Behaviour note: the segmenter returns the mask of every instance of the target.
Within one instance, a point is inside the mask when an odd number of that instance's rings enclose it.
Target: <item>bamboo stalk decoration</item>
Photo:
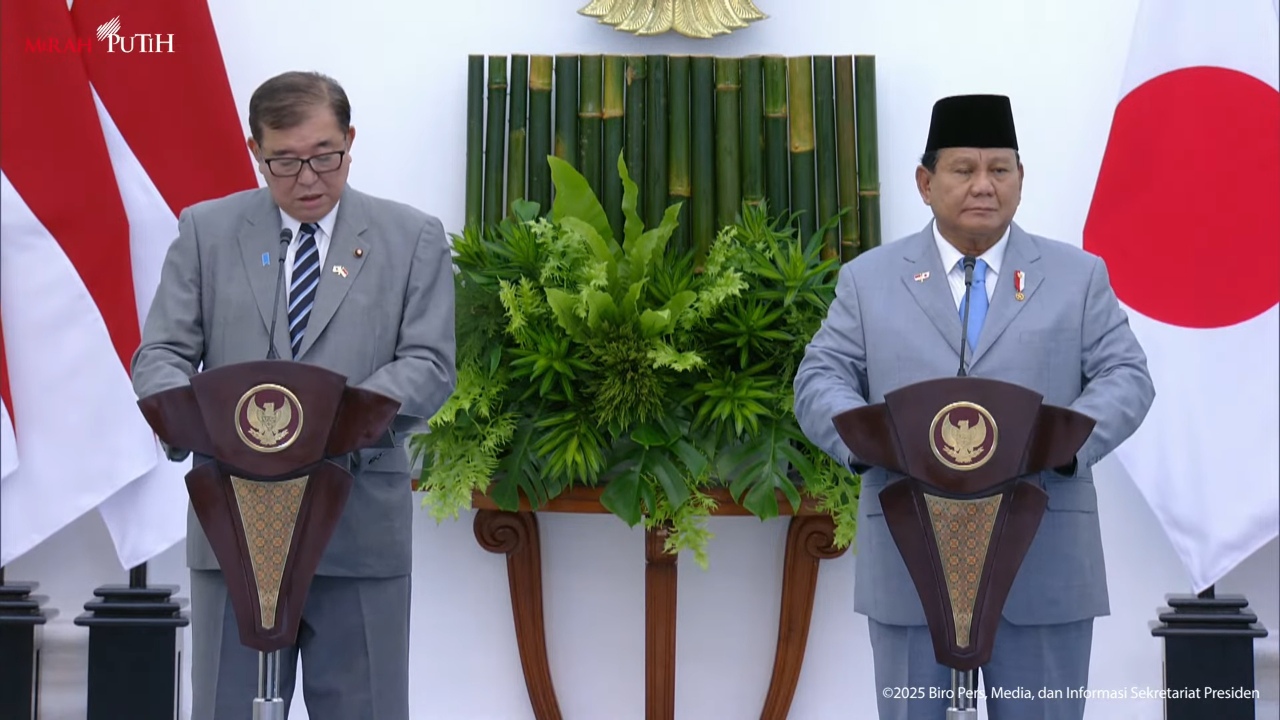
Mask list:
[[[552,154],[552,119],[551,105],[553,62],[550,55],[536,55],[531,58],[529,75],[528,164],[528,199],[538,204],[542,215],[550,211],[552,184],[547,157]]]
[[[602,196],[602,139],[603,135],[602,118],[603,60],[602,55],[585,55],[580,58],[580,83],[578,109],[579,123],[578,168],[597,197]]]
[[[881,242],[879,187],[875,55],[859,55],[854,58],[856,103],[859,213],[861,242],[863,250],[879,246]]]
[[[555,76],[554,97],[555,108],[554,155],[577,169],[578,162],[578,94],[579,60],[577,55],[563,54],[556,57],[554,72]]]
[[[621,156],[638,188],[637,210],[646,227],[656,227],[670,205],[680,203],[679,223],[669,245],[675,251],[692,252],[698,270],[720,229],[737,222],[743,206],[767,206],[770,219],[787,219],[805,241],[811,239],[819,226],[833,225],[822,237],[824,256],[844,262],[881,243],[875,62],[872,55],[715,57],[707,55],[528,55],[492,56],[468,55],[464,228],[489,227],[513,215],[516,200],[535,201],[544,215],[550,212],[554,191],[546,158],[553,154],[580,171],[599,198],[615,236],[623,235],[622,184],[615,167]]]
[[[509,131],[506,185],[506,201],[507,205],[505,215],[514,216],[513,206],[515,202],[526,198],[526,144],[529,59],[527,55],[513,55],[511,59],[511,78],[509,90]]]
[[[603,67],[604,76],[602,117],[603,131],[602,184],[603,188],[602,201],[615,237],[622,237],[624,222],[621,206],[623,191],[622,180],[616,169],[617,162],[623,151],[624,115],[624,103],[626,64],[625,58],[618,55],[604,56]]]
[[[767,205],[770,217],[786,217],[791,211],[789,176],[789,132],[787,70],[786,58],[779,56],[767,56],[763,60],[764,81],[765,168]]]
[[[759,207],[765,198],[765,184],[763,168],[764,158],[762,60],[761,56],[750,56],[742,60],[741,102],[741,166],[742,194],[744,203]]]
[[[739,59],[722,57],[715,59],[716,106],[716,166],[717,228],[731,225],[736,221],[741,203],[741,151],[740,128],[741,115],[740,104],[741,70]]]
[[[488,108],[484,187],[484,224],[495,224],[500,221],[505,213],[503,201],[506,126],[507,80],[507,58],[503,56],[491,56],[488,60]]]
[[[788,93],[790,120],[791,199],[792,211],[798,214],[796,220],[801,241],[808,241],[816,230],[815,176],[813,102],[813,85],[812,58],[808,56],[788,58]]]
[[[840,229],[841,262],[851,261],[858,254],[860,247],[858,204],[858,190],[855,118],[853,57],[849,55],[835,57],[835,84],[837,144],[837,163],[840,209],[845,213],[841,220]]]
[[[474,227],[481,224],[483,215],[484,138],[485,56],[472,54],[468,58],[467,113],[466,130],[465,210],[464,222],[467,227]]]
[[[669,121],[668,134],[669,164],[668,204],[681,203],[679,220],[670,242],[673,250],[683,252],[689,249],[690,228],[688,222],[690,214],[691,187],[690,176],[690,58],[686,56],[671,56],[668,61],[668,92]]]
[[[626,165],[629,174],[636,183],[638,196],[637,207],[642,216],[646,195],[645,188],[646,166],[644,161],[646,138],[646,121],[647,59],[643,56],[633,55],[627,57],[625,112],[624,122]]]
[[[834,65],[832,56],[814,56],[813,61],[814,105],[814,119],[816,138],[817,191],[818,224],[823,225],[835,218],[838,210],[837,150],[836,143],[834,85]],[[840,258],[839,229],[837,225],[824,234],[823,258],[836,259]]]
[[[695,258],[696,267],[700,268],[706,256],[716,232],[715,223],[715,132],[714,99],[715,95],[714,60],[708,56],[696,56],[691,59],[690,85],[691,111],[691,173],[692,197],[690,217],[691,239],[696,251]]]
[[[646,131],[646,164],[644,210],[643,216],[646,227],[655,227],[660,224],[667,205],[668,187],[668,150],[667,146],[668,110],[667,55],[648,55],[647,60]]]
[[[747,27],[748,23],[767,18],[750,0],[594,0],[579,10],[579,14],[598,18],[599,22],[615,26],[617,30],[643,36],[660,34],[673,30],[688,37],[705,39]]]

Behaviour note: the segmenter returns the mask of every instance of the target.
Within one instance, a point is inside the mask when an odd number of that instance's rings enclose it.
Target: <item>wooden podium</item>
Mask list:
[[[258,697],[254,703],[254,720],[284,720],[284,702],[279,696],[279,650],[294,644],[310,584],[345,506],[354,480],[346,461],[349,454],[381,443],[399,410],[399,402],[370,391],[348,387],[344,376],[314,365],[274,359],[226,366],[192,376],[190,385],[153,394],[138,401],[146,420],[166,445],[193,452],[194,463],[185,480],[193,508],[223,572],[243,644],[260,652]]]
[[[976,720],[974,671],[990,660],[999,619],[1014,580],[1039,527],[1049,497],[1033,477],[1041,471],[1069,466],[1095,426],[1092,419],[1068,409],[1042,404],[1043,396],[1019,385],[988,379],[956,377],[921,382],[887,393],[883,403],[845,412],[832,419],[840,436],[861,463],[906,476],[889,483],[879,494],[887,524],[920,597],[938,662],[952,669],[951,707],[947,711],[948,720]]]

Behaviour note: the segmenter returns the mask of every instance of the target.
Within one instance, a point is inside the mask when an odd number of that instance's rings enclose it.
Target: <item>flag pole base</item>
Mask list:
[[[976,670],[960,670],[953,668],[950,670],[951,682],[950,706],[946,709],[945,720],[977,720],[976,697]]]
[[[18,720],[34,720],[40,717],[40,657],[44,624],[58,615],[58,610],[41,608],[48,598],[31,594],[39,585],[35,583],[5,582],[0,567],[0,668],[4,669],[0,674],[0,717]]]
[[[1243,595],[1216,595],[1212,587],[1197,595],[1166,595],[1168,607],[1160,608],[1157,622],[1151,623],[1151,635],[1164,639],[1164,656],[1165,720],[1194,720],[1210,717],[1220,720],[1255,720],[1258,695],[1255,685],[1254,640],[1268,636]]]
[[[94,592],[96,599],[83,605],[86,612],[75,619],[75,625],[89,628],[88,707],[87,720],[112,720],[125,717],[135,720],[177,720],[181,712],[182,631],[190,622],[182,609],[187,600],[172,597],[178,586],[147,586],[145,565],[131,570],[129,586],[110,585],[97,588]]]

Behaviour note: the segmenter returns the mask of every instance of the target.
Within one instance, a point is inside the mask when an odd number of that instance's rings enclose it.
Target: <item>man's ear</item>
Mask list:
[[[918,165],[916,172],[916,177],[917,187],[923,201],[927,205],[931,205],[931,184],[932,174],[922,165]]]

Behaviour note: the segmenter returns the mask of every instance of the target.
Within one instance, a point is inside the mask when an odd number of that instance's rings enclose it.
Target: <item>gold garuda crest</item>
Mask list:
[[[949,468],[960,470],[973,470],[987,463],[996,449],[998,429],[994,419],[986,409],[976,404],[962,401],[945,406],[935,417],[930,427],[930,445],[936,458]]]
[[[579,10],[579,14],[598,18],[599,22],[612,25],[618,30],[638,35],[657,35],[673,30],[688,37],[704,39],[747,27],[749,22],[765,19],[767,15],[760,11],[751,0],[594,0]]]
[[[296,396],[285,387],[274,384],[262,384],[251,389],[242,396],[236,406],[236,429],[241,440],[251,448],[259,452],[278,452],[292,445],[299,435],[303,420],[303,410]]]

